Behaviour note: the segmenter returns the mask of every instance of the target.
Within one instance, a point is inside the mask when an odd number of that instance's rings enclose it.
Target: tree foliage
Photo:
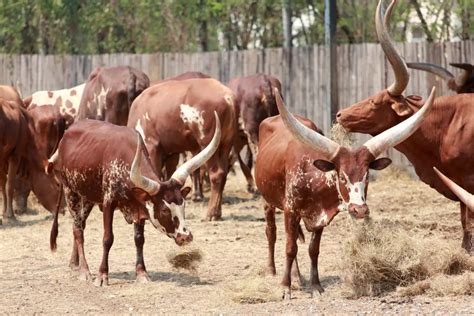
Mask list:
[[[7,53],[80,54],[121,52],[142,53],[161,51],[203,51],[224,49],[229,50],[254,48],[279,47],[283,45],[282,0],[65,0],[1,0],[0,5],[0,52]],[[470,39],[474,31],[474,0],[408,0],[399,2],[394,12],[392,26],[400,32],[394,32],[395,39],[404,41],[410,13],[420,8],[420,20],[425,19],[424,31],[427,39],[432,41],[447,40],[454,38]],[[337,38],[339,43],[355,43],[375,40],[373,17],[376,4],[375,0],[337,0]],[[291,3],[292,39],[293,45],[310,45],[324,43],[324,0],[283,0]],[[461,23],[453,28],[450,22],[454,14]],[[427,15],[436,16],[435,21],[426,19]]]

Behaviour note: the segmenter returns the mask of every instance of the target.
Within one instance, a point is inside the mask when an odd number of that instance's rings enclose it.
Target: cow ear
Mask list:
[[[150,195],[142,189],[135,187],[131,189],[135,197],[139,200],[145,202],[143,201],[148,201],[150,199]]]
[[[191,191],[191,187],[187,186],[188,187],[183,187],[185,188],[181,189],[181,193],[184,199],[185,199],[190,192]]]
[[[394,111],[395,111],[397,115],[402,117],[407,116],[413,114],[413,110],[405,103],[396,102],[391,105],[391,106]]]
[[[320,170],[324,172],[326,172],[331,171],[335,169],[335,165],[332,162],[324,160],[318,159],[313,162],[313,165]]]
[[[384,158],[380,158],[373,161],[369,164],[369,168],[372,169],[377,170],[381,170],[389,166],[392,162],[390,158],[382,157]]]

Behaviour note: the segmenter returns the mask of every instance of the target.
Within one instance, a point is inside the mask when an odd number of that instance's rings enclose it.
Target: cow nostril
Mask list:
[[[341,117],[342,113],[341,115],[341,112],[338,112],[336,116],[337,118]]]

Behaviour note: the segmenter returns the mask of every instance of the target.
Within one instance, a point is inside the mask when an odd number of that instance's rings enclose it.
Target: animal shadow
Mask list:
[[[152,272],[148,272],[150,278],[152,282],[175,282],[178,286],[187,287],[195,285],[208,285],[213,284],[207,281],[203,281],[196,275],[178,272]],[[110,273],[108,277],[124,280],[131,281],[135,281],[136,277],[135,272],[118,272],[114,273]]]

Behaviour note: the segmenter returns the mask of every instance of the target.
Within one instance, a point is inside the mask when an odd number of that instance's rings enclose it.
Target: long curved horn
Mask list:
[[[378,135],[367,141],[364,145],[373,155],[375,157],[377,157],[385,151],[385,150],[395,146],[402,142],[413,134],[420,126],[432,108],[434,101],[436,88],[434,86],[429,97],[422,108],[409,118],[385,131]]]
[[[333,141],[327,138],[302,124],[288,111],[283,103],[283,101],[277,88],[274,88],[277,106],[281,117],[285,125],[292,134],[300,141],[309,146],[315,150],[322,153],[328,160],[332,160],[338,152],[340,145]]]
[[[434,170],[449,189],[471,210],[474,210],[474,196],[453,181],[447,177],[442,173],[435,167],[433,167]]]
[[[402,94],[408,84],[409,80],[409,76],[407,68],[405,63],[395,48],[389,35],[384,22],[382,19],[383,12],[382,11],[382,0],[380,0],[377,7],[375,20],[376,24],[376,32],[381,46],[393,69],[395,77],[395,82],[387,88],[388,92],[393,96],[397,96]],[[388,15],[384,18],[388,23],[392,9],[392,8],[396,1],[393,0],[389,8]]]
[[[192,158],[186,162],[175,171],[171,177],[179,182],[183,185],[188,177],[197,169],[201,167],[205,163],[212,157],[218,148],[220,142],[221,134],[221,126],[219,118],[215,110],[214,113],[216,124],[215,128],[214,135],[211,141],[202,151]]]
[[[446,69],[440,66],[434,64],[428,63],[422,63],[414,62],[412,63],[407,63],[407,66],[410,68],[424,71],[432,73],[438,76],[447,81],[454,78],[454,75]]]
[[[384,25],[387,30],[389,29],[389,21],[391,16],[392,10],[395,4],[396,4],[396,0],[392,0],[388,7],[386,8],[384,16]]]
[[[473,73],[474,73],[474,67],[472,64],[466,63],[450,63],[451,66],[462,69],[463,70],[455,79],[455,83],[458,89],[462,87]]]
[[[141,136],[138,132],[137,148],[135,156],[133,160],[130,172],[130,179],[133,184],[137,187],[143,190],[149,194],[154,195],[158,192],[160,187],[159,183],[142,175],[140,169],[141,163],[142,151],[144,146],[143,141]]]

